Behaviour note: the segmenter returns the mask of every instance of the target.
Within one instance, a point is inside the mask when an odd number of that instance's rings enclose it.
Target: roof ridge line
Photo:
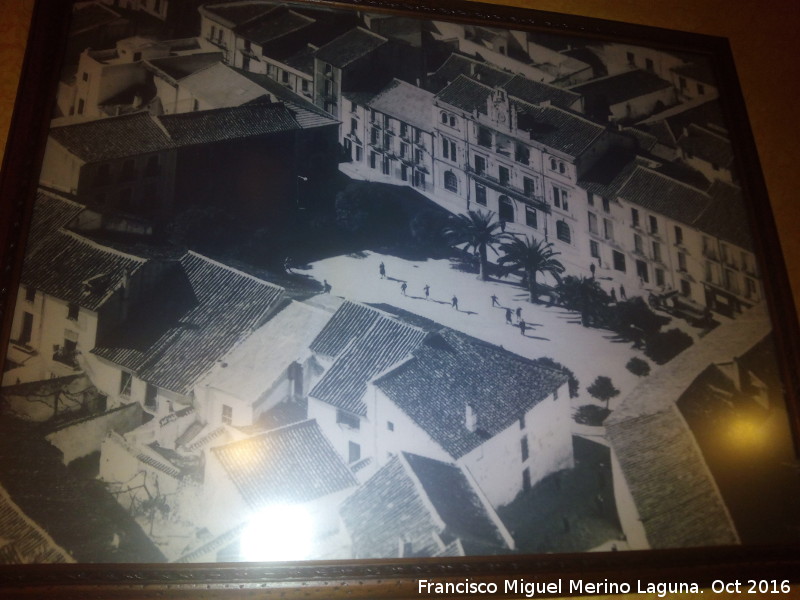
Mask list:
[[[226,264],[192,250],[188,250],[185,254],[178,259],[179,262],[183,260],[186,256],[191,255],[204,261],[247,278],[264,285],[285,292],[285,288],[274,283],[265,280]]]
[[[443,532],[446,529],[447,525],[431,500],[424,486],[406,457],[406,455],[420,456],[429,460],[437,460],[404,451],[400,451],[397,456],[401,465],[417,491],[422,502],[427,508],[434,523],[440,527]],[[456,465],[450,463],[444,463],[444,461],[436,461],[452,467]]]
[[[109,246],[104,245],[91,239],[86,237],[79,233],[62,227],[54,232],[69,236],[78,241],[96,249],[110,253],[121,257],[130,259],[144,265],[149,259],[125,252]]]

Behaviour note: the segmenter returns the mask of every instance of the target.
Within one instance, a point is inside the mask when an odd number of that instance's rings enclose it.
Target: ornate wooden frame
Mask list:
[[[636,582],[685,581],[707,586],[716,580],[770,579],[800,581],[800,544],[791,546],[701,548],[615,553],[476,558],[263,564],[179,565],[0,565],[0,587],[6,597],[117,598],[242,598],[417,597],[419,578],[448,582],[487,582],[523,578],[527,581],[564,582],[559,592],[536,595],[569,595],[569,579],[627,582],[637,591]],[[800,426],[797,400],[800,395],[800,343],[794,305],[765,188],[727,40],[719,38],[587,18],[452,0],[299,0],[352,10],[365,9],[515,28],[548,31],[642,43],[650,46],[701,53],[710,59],[725,93],[723,107],[737,152],[736,160],[745,196],[753,200],[748,207],[762,266],[771,265],[764,283],[775,331],[796,443]],[[70,2],[39,0],[34,15],[24,69],[0,181],[0,294],[3,312],[2,339],[9,339],[14,293],[20,275],[22,256],[45,141],[59,73],[57,57],[65,44]]]

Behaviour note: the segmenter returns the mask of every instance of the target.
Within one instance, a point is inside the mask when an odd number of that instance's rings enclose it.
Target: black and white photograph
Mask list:
[[[771,276],[760,250],[723,86],[708,55],[614,39],[325,5],[271,0],[96,0],[75,2],[41,164],[19,282],[6,309],[13,314],[0,387],[0,563],[210,563],[430,558],[633,551],[729,546],[796,545],[800,537],[800,473],[765,279]]]

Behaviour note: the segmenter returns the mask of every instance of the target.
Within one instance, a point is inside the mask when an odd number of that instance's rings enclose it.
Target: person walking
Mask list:
[[[495,306],[500,306],[499,303],[498,298],[494,293],[491,297],[492,304],[493,308]]]
[[[508,324],[512,324],[512,312],[510,308],[506,308],[505,317],[506,323]]]
[[[324,293],[330,293],[332,289],[332,286],[326,281],[328,280],[323,280],[323,289]]]
[[[430,286],[426,284],[423,289],[424,291],[424,295],[427,302],[428,298],[429,300]]]
[[[458,305],[458,300],[456,295],[454,295],[451,300],[451,305],[454,309],[459,310]]]
[[[386,274],[385,266],[383,262],[381,262],[379,266],[379,270],[380,278],[385,280]]]
[[[521,335],[525,336],[526,329],[527,327],[526,323],[524,319],[520,319],[519,324]]]
[[[620,285],[620,296],[622,300],[626,300],[627,299],[626,292],[624,286],[625,285]]]
[[[522,320],[522,308],[518,306],[515,312],[518,321]]]
[[[405,282],[403,282],[401,286],[401,292],[403,296],[406,296],[407,287],[407,283]]]

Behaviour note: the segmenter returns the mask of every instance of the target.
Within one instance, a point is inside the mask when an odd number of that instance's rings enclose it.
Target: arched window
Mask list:
[[[446,171],[444,174],[444,181],[445,189],[451,192],[456,193],[458,192],[458,181],[456,175],[451,171]]]
[[[565,174],[565,165],[563,162],[559,162],[558,167],[559,165],[559,172],[563,174],[564,172]]]
[[[505,195],[501,195],[498,200],[499,210],[499,216],[502,221],[514,222],[515,218],[514,217],[514,205],[511,199]]]
[[[557,163],[556,159],[552,158],[550,160],[550,169],[555,171],[557,168]]]
[[[443,124],[447,124],[448,122],[448,117],[447,113],[443,112],[441,112],[441,121]]]
[[[449,121],[449,125],[452,127],[456,127],[457,125],[457,120],[455,116],[451,115],[450,114]]]
[[[556,221],[556,233],[559,240],[567,243],[571,243],[571,233],[569,225],[563,220]]]

